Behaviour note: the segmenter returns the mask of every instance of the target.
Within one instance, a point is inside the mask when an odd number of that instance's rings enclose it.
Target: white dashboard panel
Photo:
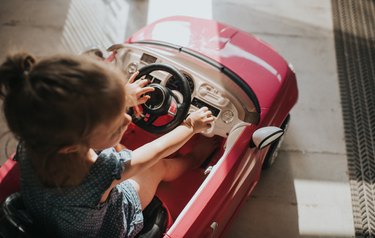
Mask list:
[[[176,49],[154,46],[131,44],[124,44],[122,49],[118,49],[113,63],[123,71],[128,78],[139,69],[148,64],[153,63],[159,63],[171,65],[178,69],[184,74],[189,77],[192,91],[192,101],[190,111],[194,111],[203,106],[207,106],[214,114],[217,118],[211,130],[206,132],[206,136],[217,135],[226,137],[232,128],[237,124],[243,122],[252,123],[251,121],[247,121],[246,118],[252,118],[246,115],[256,112],[252,102],[239,86],[235,83],[218,69],[206,63],[187,54],[183,54]],[[170,76],[167,72],[158,71],[154,71],[149,78],[153,82],[159,83],[164,86],[175,87]]]

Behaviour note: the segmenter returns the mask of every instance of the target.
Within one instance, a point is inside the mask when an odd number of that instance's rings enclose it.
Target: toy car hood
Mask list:
[[[241,78],[247,84],[248,84],[258,98],[260,108],[269,108],[274,99],[271,95],[277,95],[277,91],[282,90],[283,81],[289,77],[295,77],[288,64],[278,53],[267,44],[252,35],[227,25],[222,24],[212,20],[187,17],[183,16],[175,16],[162,19],[151,24],[134,34],[127,42],[148,41],[153,41],[166,42],[185,49],[189,49],[213,60],[230,69]]]

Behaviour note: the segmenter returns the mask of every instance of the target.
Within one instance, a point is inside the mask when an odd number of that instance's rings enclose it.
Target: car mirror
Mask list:
[[[269,145],[273,142],[280,138],[284,133],[284,130],[278,127],[273,126],[269,126],[267,127],[263,127],[258,129],[254,132],[252,136],[252,140],[250,146],[252,147],[256,146],[259,150]]]

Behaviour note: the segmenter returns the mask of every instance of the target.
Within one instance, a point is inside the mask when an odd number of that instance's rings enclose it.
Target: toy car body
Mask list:
[[[217,136],[221,138],[222,145],[218,151],[210,157],[200,169],[189,171],[176,181],[160,184],[156,195],[163,201],[170,214],[169,225],[163,237],[217,237],[222,236],[241,205],[251,193],[258,181],[263,167],[268,167],[272,164],[281,136],[289,121],[289,113],[297,100],[298,92],[295,74],[288,63],[268,45],[250,34],[230,26],[211,20],[179,16],[162,19],[145,27],[134,34],[124,44],[111,46],[112,54],[107,60],[121,68],[128,77],[133,73],[149,65],[167,65],[179,71],[185,78],[191,95],[188,105],[188,113],[206,105],[213,113],[217,119],[210,129],[203,134],[210,137]],[[162,85],[170,90],[177,101],[184,101],[186,91],[180,91],[183,86],[175,77],[164,70],[157,69],[142,75],[153,83]],[[2,166],[0,175],[1,183],[1,202],[7,196],[18,189],[17,174],[13,161],[9,160]],[[126,133],[123,142],[127,147],[133,149],[160,136],[160,131],[148,131],[132,125]],[[165,116],[146,124],[158,124],[162,126],[176,113],[168,111]],[[181,149],[188,152],[194,144],[193,140]],[[14,186],[2,186],[6,183]]]

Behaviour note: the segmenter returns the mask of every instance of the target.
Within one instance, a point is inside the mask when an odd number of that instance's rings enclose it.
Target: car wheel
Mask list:
[[[276,159],[283,140],[286,132],[287,132],[289,122],[290,118],[290,114],[288,114],[286,118],[282,124],[280,128],[284,130],[284,134],[278,139],[275,142],[271,144],[264,161],[262,169],[267,169],[271,167],[274,163]]]

